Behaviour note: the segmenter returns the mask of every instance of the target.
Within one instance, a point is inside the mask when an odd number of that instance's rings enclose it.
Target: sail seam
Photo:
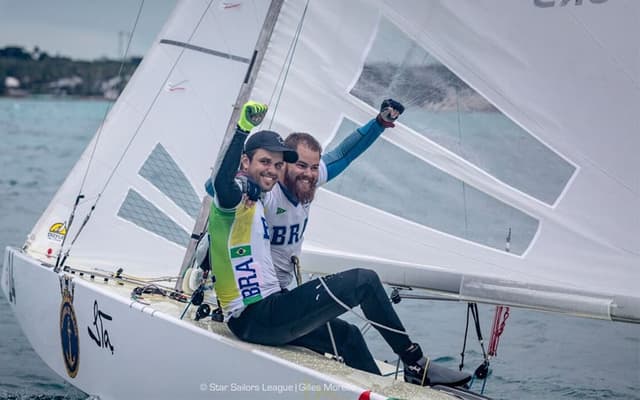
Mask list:
[[[184,42],[166,39],[162,39],[159,43],[164,44],[171,45],[203,53],[244,63],[249,65],[250,59],[248,58],[239,56],[203,47],[194,45]]]

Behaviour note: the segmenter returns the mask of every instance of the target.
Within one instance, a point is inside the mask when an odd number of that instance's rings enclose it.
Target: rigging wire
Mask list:
[[[81,182],[75,202],[70,215],[66,229],[68,233],[75,216],[75,212],[81,200],[85,197],[82,193],[97,149],[105,122],[114,102],[112,102],[106,109],[96,135],[92,150],[83,176]],[[98,199],[101,197],[99,193],[97,198],[83,222],[62,259],[61,259],[67,235],[64,235],[61,243],[54,270],[58,272],[61,264],[63,266],[69,254],[70,249],[73,245],[87,222],[94,209]],[[120,82],[123,80],[123,73],[126,60],[144,5],[145,0],[141,0],[131,33],[129,37],[125,51],[122,56],[117,76]]]
[[[141,121],[136,128],[133,134],[121,156],[112,170],[100,193],[104,191],[109,184],[119,166],[128,152],[135,138],[136,138],[147,119],[151,111],[155,105],[163,89],[166,85],[170,77],[180,61],[186,50],[184,46],[180,52],[157,91],[151,103],[147,109]],[[201,16],[186,42],[189,44],[193,38],[204,18],[209,8],[213,2],[213,0],[211,0]]]
[[[83,177],[81,183],[79,194],[81,193],[85,183],[100,139],[105,122],[114,102],[111,102],[105,111],[102,121],[98,129],[95,142]],[[122,78],[124,67],[130,48],[144,5],[145,0],[141,0],[131,33],[127,42],[127,44],[120,63],[119,70],[117,76],[121,82]]]
[[[275,103],[275,107],[272,108],[273,112],[269,124],[268,129],[272,129],[272,125],[275,119],[277,111],[288,76],[292,62],[296,52],[297,46],[306,16],[310,0],[307,0],[301,17],[299,21],[291,43],[289,47],[285,61],[282,66],[275,85],[268,103],[270,108],[273,103],[275,94],[278,89],[278,84],[282,78],[282,83],[280,84],[279,91]]]
[[[76,234],[72,242],[72,245],[80,234],[84,226],[86,225],[102,194],[109,184],[119,166],[128,152],[134,140],[137,136],[145,123],[151,111],[158,100],[163,88],[166,87],[168,81],[173,72],[182,58],[186,49],[187,48],[183,47],[167,73],[162,83],[157,90],[149,106],[144,114],[142,119],[136,128],[120,157],[112,169],[103,186],[98,193],[95,200],[80,229]],[[210,0],[197,23],[186,42],[190,44],[194,36],[200,26],[213,2],[213,0]],[[128,42],[125,54],[128,52],[135,28],[135,25]],[[94,156],[98,141],[97,137],[89,162],[90,163]],[[71,247],[66,251],[62,263],[56,263],[64,266],[64,261],[68,257]],[[136,20],[137,25],[144,1],[145,0],[141,0],[141,3]],[[88,167],[82,182],[87,177],[89,168]],[[98,135],[102,132],[103,123],[100,127]],[[62,253],[64,239],[59,252]],[[74,213],[78,202],[71,213]]]

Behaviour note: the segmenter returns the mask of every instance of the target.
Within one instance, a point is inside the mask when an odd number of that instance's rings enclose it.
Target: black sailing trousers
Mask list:
[[[358,327],[336,318],[347,311],[331,297],[318,279],[314,279],[292,290],[275,293],[260,301],[250,305],[237,317],[230,318],[228,325],[231,331],[241,340],[266,345],[281,345],[290,344],[303,346],[318,352],[334,353],[325,322],[330,322],[339,355],[344,358],[347,365],[370,372],[380,374],[361,334]],[[405,331],[402,324],[391,304],[377,274],[372,270],[356,268],[322,278],[336,298],[350,307],[360,306],[367,319],[400,331]],[[401,355],[413,344],[407,335],[393,332],[374,325],[395,353]]]

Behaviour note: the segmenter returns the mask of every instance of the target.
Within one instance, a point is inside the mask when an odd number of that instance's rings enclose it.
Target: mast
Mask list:
[[[243,82],[240,88],[238,96],[234,105],[233,111],[230,117],[222,144],[212,171],[212,179],[219,166],[233,136],[241,108],[244,103],[248,101],[263,59],[265,51],[269,42],[282,7],[284,0],[272,0],[260,33],[257,40],[256,45]],[[208,195],[203,198],[200,210],[191,235],[179,273],[175,288],[181,291],[184,274],[191,264],[193,260],[197,243],[206,226],[208,218],[208,211],[211,205],[212,198]]]

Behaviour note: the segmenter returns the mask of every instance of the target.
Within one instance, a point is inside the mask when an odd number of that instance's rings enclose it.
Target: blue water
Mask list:
[[[552,314],[512,309],[496,358],[492,360],[493,373],[487,382],[486,394],[496,399],[640,399],[640,326],[583,319]],[[21,99],[0,99],[0,227],[0,246],[20,246],[102,120],[109,103],[89,100]],[[68,384],[49,369],[33,351],[21,332],[5,298],[0,295],[0,398],[15,399],[84,399],[88,396]],[[457,367],[463,339],[466,310],[465,304],[404,300],[397,309],[407,328],[433,359],[452,367]],[[375,356],[381,359],[393,360],[393,356],[374,329],[365,334]],[[466,368],[472,370],[481,363],[479,346],[470,334]],[[483,331],[487,338],[492,316],[492,307],[480,306]],[[480,390],[477,382],[473,389]]]

